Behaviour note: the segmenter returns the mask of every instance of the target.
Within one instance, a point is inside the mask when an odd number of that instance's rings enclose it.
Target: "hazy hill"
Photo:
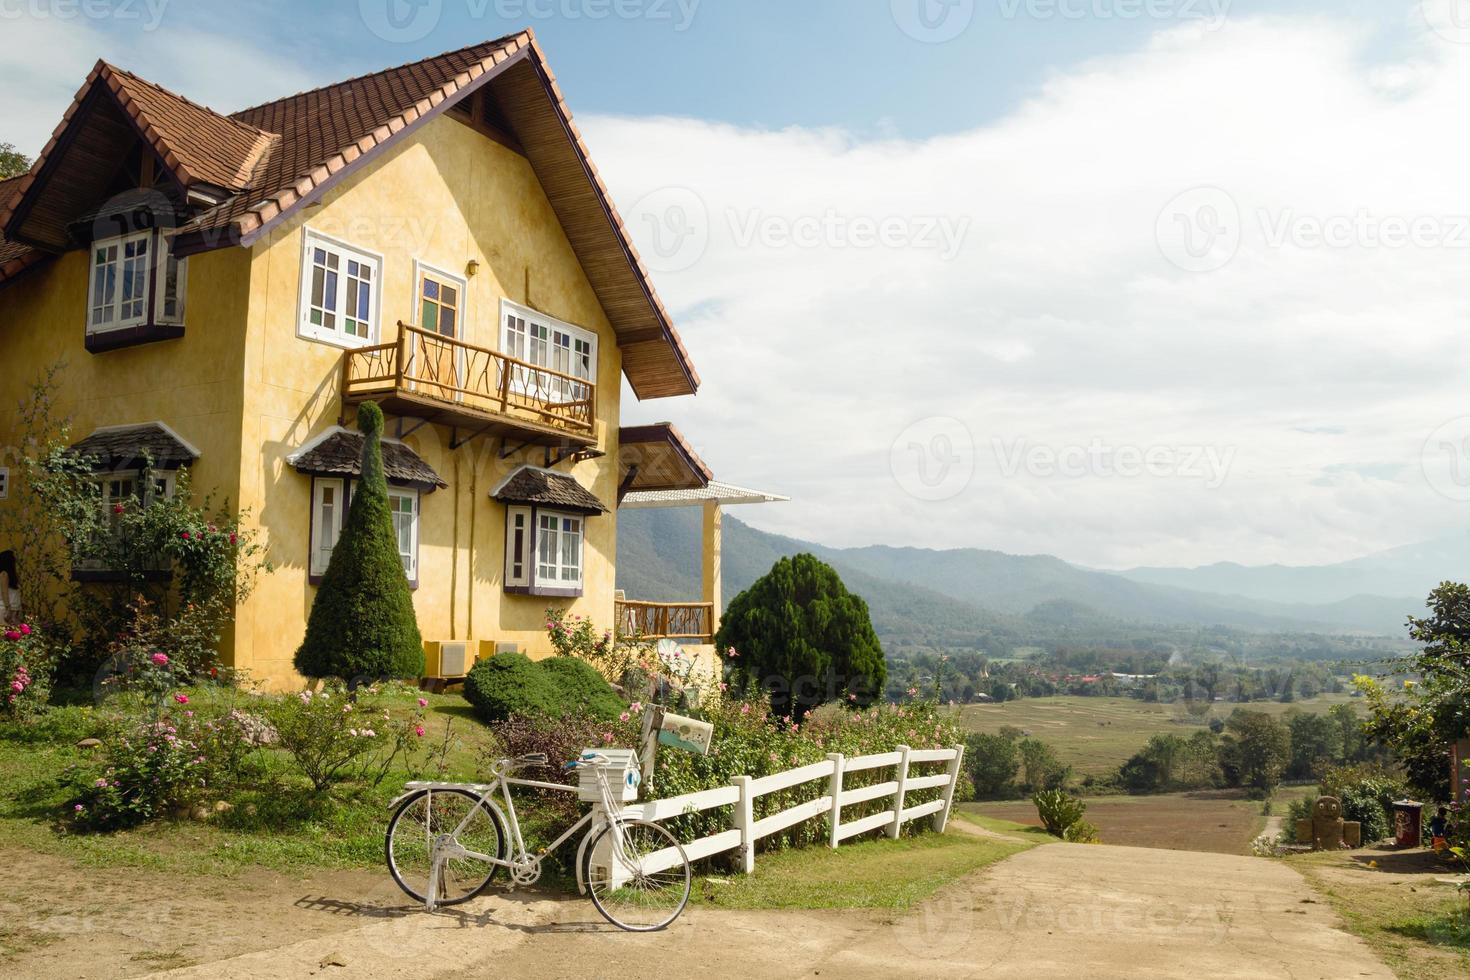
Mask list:
[[[1470,532],[1463,532],[1424,542],[1398,547],[1340,563],[1320,566],[1248,566],[1232,563],[1220,563],[1194,568],[1134,568],[1118,574],[1137,582],[1183,588],[1204,592],[1286,603],[1332,604],[1365,596],[1409,597],[1410,608],[1419,611],[1428,592],[1445,579],[1463,580],[1470,572]]]
[[[782,556],[809,551],[836,567],[850,587],[869,601],[879,633],[951,637],[1097,626],[1097,622],[1219,626],[1268,631],[1357,631],[1401,635],[1404,615],[1417,607],[1413,601],[1375,596],[1339,597],[1329,603],[1275,602],[1256,597],[1209,594],[1172,583],[1141,581],[1129,576],[1077,567],[1050,556],[1019,556],[977,549],[937,550],[880,546],[839,549],[761,531],[725,514],[723,589],[727,600],[745,588]],[[699,510],[695,508],[628,510],[619,514],[618,585],[632,597],[663,600],[691,599],[699,597]]]

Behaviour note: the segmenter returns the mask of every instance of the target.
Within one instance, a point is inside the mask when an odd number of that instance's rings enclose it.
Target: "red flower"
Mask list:
[[[237,535],[233,532],[231,532],[228,537],[229,543],[232,545],[236,544],[237,540]]]
[[[124,505],[121,503],[116,503],[113,508],[114,514],[122,514],[124,511]]]
[[[181,532],[181,537],[185,540],[191,540],[191,533],[188,531]]]

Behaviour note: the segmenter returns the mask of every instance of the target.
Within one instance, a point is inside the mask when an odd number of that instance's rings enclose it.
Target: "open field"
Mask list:
[[[996,733],[1006,726],[1017,727],[1050,744],[1062,762],[1073,766],[1079,775],[1103,775],[1113,772],[1155,734],[1170,733],[1188,736],[1200,725],[1189,717],[1184,705],[1148,703],[1130,698],[1057,696],[1046,698],[1026,698],[998,704],[963,705],[960,710],[962,724],[970,731]],[[1217,703],[1211,716],[1225,718],[1237,707],[1279,715],[1294,707],[1305,711],[1324,712],[1337,704],[1355,702],[1349,695],[1324,695],[1287,704],[1277,702]]]
[[[1421,980],[1448,980],[1470,976],[1470,920],[1465,899],[1442,881],[1454,873],[1440,859],[1423,849],[1400,852],[1383,845],[1361,850],[1293,855],[1284,862],[1302,874],[1328,901],[1350,930],[1363,938],[1401,976]]]
[[[1089,799],[1086,819],[1098,827],[1103,843],[1126,846],[1232,854],[1250,854],[1250,842],[1262,832],[1266,822],[1260,801],[1248,800],[1239,789],[1144,796],[1113,796]],[[963,813],[1040,827],[1034,805],[1028,801],[967,803],[959,807]],[[1290,800],[1307,792],[1303,789],[1283,789],[1272,803],[1275,812],[1284,813]]]

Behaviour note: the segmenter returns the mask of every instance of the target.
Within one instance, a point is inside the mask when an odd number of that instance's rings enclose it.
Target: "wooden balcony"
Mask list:
[[[342,388],[344,405],[376,400],[388,414],[419,418],[472,431],[476,434],[503,435],[530,443],[550,445],[594,445],[595,383],[537,365],[399,322],[393,342],[350,350],[344,354]]]
[[[619,634],[630,637],[636,636],[646,640],[670,639],[691,641],[702,644],[712,643],[713,602],[656,602],[632,600],[620,600],[614,605]]]

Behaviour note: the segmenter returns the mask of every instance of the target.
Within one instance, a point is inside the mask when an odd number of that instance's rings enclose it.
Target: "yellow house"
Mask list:
[[[389,418],[385,456],[401,553],[425,640],[545,654],[544,613],[547,607],[707,643],[718,615],[718,516],[723,490],[672,425],[620,426],[620,379],[641,399],[695,394],[699,378],[590,159],[534,36],[528,31],[223,116],[99,61],[29,174],[0,184],[0,335],[10,368],[0,374],[0,444],[14,445],[15,405],[40,368],[64,360],[64,410],[108,475],[104,493],[136,492],[125,480],[147,453],[163,467],[189,466],[195,487],[229,499],[257,523],[275,569],[238,608],[225,660],[278,687],[296,681],[291,660],[350,497],[361,445],[355,405],[377,401]],[[706,507],[706,596],[702,604],[616,603],[616,511],[622,499],[685,504],[693,492]],[[0,497],[8,480],[0,459]]]

